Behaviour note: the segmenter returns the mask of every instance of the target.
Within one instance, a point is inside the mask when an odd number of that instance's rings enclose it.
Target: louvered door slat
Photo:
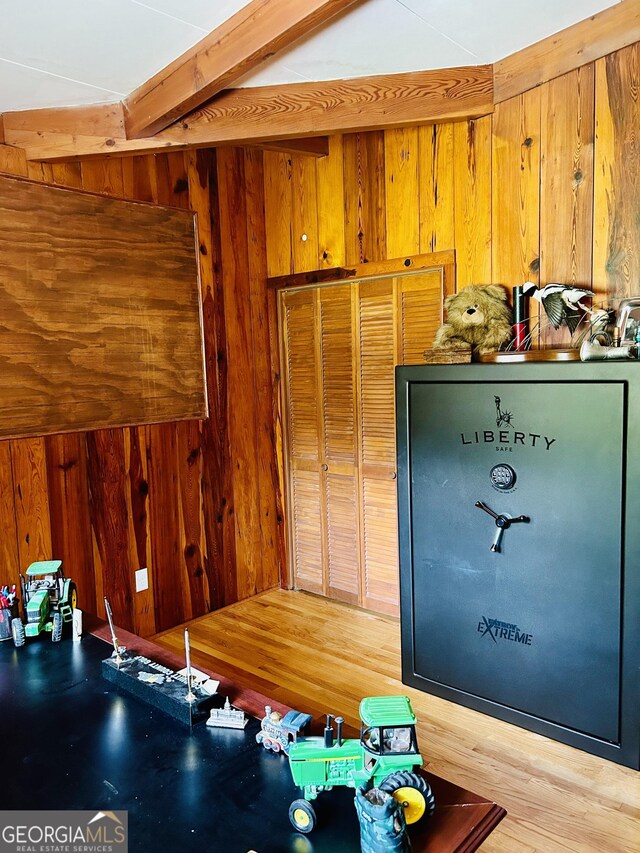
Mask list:
[[[332,597],[353,603],[359,603],[359,565],[357,491],[357,480],[355,476],[346,476],[327,473],[326,478],[327,522],[329,591]]]
[[[320,296],[320,325],[323,421],[324,427],[324,449],[326,461],[356,462],[355,405],[355,382],[353,364],[352,297],[352,285],[345,285],[322,289]]]
[[[283,297],[284,315],[284,326],[287,366],[287,405],[290,454],[294,457],[319,460],[318,409],[317,381],[314,354],[315,293],[311,291],[285,293]]]
[[[393,282],[375,282],[360,285],[359,317],[361,429],[361,453],[363,464],[394,464],[395,454],[394,364]]]
[[[373,479],[365,476],[362,483],[363,508],[364,576],[364,604],[367,608],[396,615],[399,608],[399,580],[398,561],[396,484],[394,480]]]
[[[361,446],[360,493],[362,572],[361,585],[362,604],[370,609],[395,614],[398,609],[398,560],[396,538],[396,499],[394,474],[395,462],[395,421],[394,388],[395,352],[394,329],[394,280],[361,283],[359,303],[359,377]]]
[[[400,325],[400,351],[402,364],[417,364],[424,363],[424,351],[432,347],[434,336],[442,322],[443,312],[443,276],[440,269],[405,278],[398,278],[399,319]]]
[[[293,523],[292,527],[293,553],[296,586],[305,590],[319,593],[323,593],[322,538],[322,528],[319,521],[321,508],[321,478],[318,471],[294,470],[291,477]]]

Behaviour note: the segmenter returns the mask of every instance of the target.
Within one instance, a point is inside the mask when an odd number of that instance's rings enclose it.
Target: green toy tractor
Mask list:
[[[415,771],[423,764],[418,750],[415,727],[416,719],[408,697],[374,697],[362,699],[359,710],[362,723],[360,739],[342,739],[343,718],[336,716],[337,731],[335,744],[331,715],[327,715],[327,724],[323,737],[305,737],[292,744],[289,753],[289,760],[294,783],[304,790],[304,799],[294,800],[289,810],[289,818],[295,829],[303,833],[310,833],[316,825],[315,811],[309,801],[315,799],[319,792],[326,791],[337,785],[355,788],[369,783],[394,796],[404,807],[404,813],[407,824],[416,823],[426,812],[430,817],[435,807],[435,801],[429,785],[423,777]]]
[[[57,560],[33,562],[28,568],[25,575],[20,575],[23,609],[26,622],[17,617],[11,620],[12,635],[15,646],[19,647],[24,645],[27,637],[35,637],[44,632],[50,632],[52,641],[57,642],[61,641],[64,622],[72,622],[73,612],[77,605],[77,589],[75,583],[63,576],[62,561]]]

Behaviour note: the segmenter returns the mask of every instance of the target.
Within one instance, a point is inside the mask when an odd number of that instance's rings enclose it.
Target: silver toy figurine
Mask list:
[[[111,608],[108,599],[104,597],[105,608],[110,629],[112,638],[112,642],[114,650],[112,654],[118,667],[122,664],[123,660],[122,656],[126,651],[126,647],[119,645],[117,637],[115,633],[113,618]]]
[[[186,667],[186,675],[188,691],[185,698],[185,701],[190,702],[194,702],[197,698],[192,690],[192,674],[191,670],[190,647],[189,634],[188,629],[185,629],[185,645]]]

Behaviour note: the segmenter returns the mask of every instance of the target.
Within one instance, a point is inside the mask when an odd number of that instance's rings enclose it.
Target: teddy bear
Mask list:
[[[447,321],[437,331],[433,345],[434,349],[464,350],[470,347],[481,354],[496,351],[513,337],[511,310],[507,304],[507,290],[499,285],[469,285],[457,293],[446,298],[444,304],[447,311]]]

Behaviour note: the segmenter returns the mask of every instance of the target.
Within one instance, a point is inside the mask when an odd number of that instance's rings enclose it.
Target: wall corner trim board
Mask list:
[[[0,439],[204,417],[207,411],[203,356],[202,316],[195,220],[193,212],[114,198],[0,174],[0,312],[3,333],[0,337]]]

